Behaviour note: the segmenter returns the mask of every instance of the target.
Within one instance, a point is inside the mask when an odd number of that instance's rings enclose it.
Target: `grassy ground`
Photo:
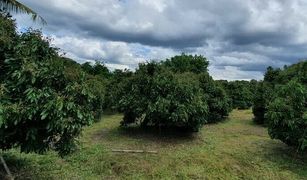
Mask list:
[[[14,150],[5,153],[4,155],[7,162],[17,179],[307,179],[307,157],[296,154],[294,150],[290,148],[278,141],[270,139],[265,128],[256,125],[252,123],[252,115],[251,111],[237,111],[232,112],[228,120],[222,123],[205,126],[198,134],[188,135],[177,135],[170,133],[162,133],[146,130],[146,132],[136,128],[127,130],[118,128],[122,115],[108,115],[104,117],[102,121],[93,125],[85,130],[80,142],[81,150],[63,159],[51,152],[46,155],[26,154],[21,154]],[[111,149],[131,149],[154,150],[158,151],[158,154],[146,154],[117,153],[111,152]],[[2,168],[0,171],[0,179],[4,177]]]

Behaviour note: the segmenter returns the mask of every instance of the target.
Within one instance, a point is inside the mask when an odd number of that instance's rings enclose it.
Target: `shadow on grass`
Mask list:
[[[266,125],[255,122],[255,120],[253,119],[249,120],[246,120],[246,124],[249,125],[260,127],[267,128],[267,126]]]
[[[134,126],[131,126],[127,127],[118,127],[100,131],[95,134],[95,139],[103,139],[109,141],[115,142],[116,143],[120,143],[117,141],[125,141],[126,138],[131,139],[137,141],[141,141],[153,144],[162,144],[167,145],[182,144],[188,142],[194,142],[200,139],[198,133],[189,132],[184,129],[180,128],[166,128],[146,127]]]
[[[32,168],[31,165],[31,161],[26,159],[26,158],[19,157],[10,153],[11,152],[4,152],[6,153],[2,153],[3,157],[5,160],[15,180],[24,180],[43,179],[52,179],[49,177],[45,177],[47,176],[42,177],[34,172],[38,172]],[[9,177],[7,175],[6,171],[5,171],[2,163],[0,163],[0,179],[7,180],[9,180]]]
[[[121,127],[117,128],[118,133],[123,136],[127,136],[127,137],[140,139],[140,138],[149,140],[170,141],[174,141],[191,140],[195,139],[197,133],[188,131],[187,129],[175,127],[162,127],[160,128],[147,126],[147,127],[134,126],[130,126],[128,127]]]

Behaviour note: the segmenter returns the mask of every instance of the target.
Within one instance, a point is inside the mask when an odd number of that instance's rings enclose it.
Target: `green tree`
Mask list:
[[[227,89],[227,92],[232,101],[232,104],[233,108],[243,109],[247,109],[251,107],[252,105],[253,95],[251,91],[249,82],[247,81],[231,81],[233,82],[229,82],[226,89]]]
[[[193,131],[198,131],[201,126],[206,123],[208,116],[208,109],[206,101],[201,89],[196,86],[195,87],[193,82],[184,80],[176,77],[176,75],[164,68],[158,63],[151,62],[146,64],[140,64],[138,69],[129,84],[127,84],[125,96],[121,100],[121,107],[124,112],[124,118],[122,124],[125,125],[133,123],[138,123],[144,126],[167,127],[178,127]]]
[[[172,58],[162,62],[163,65],[169,68],[174,72],[176,73],[191,72],[198,74],[199,73],[207,72],[208,70],[209,61],[204,57],[200,55],[199,56],[197,55],[193,56],[191,55],[187,55],[183,53],[183,54],[172,57]]]
[[[272,84],[262,81],[264,82],[259,82],[256,88],[256,90],[254,96],[253,105],[252,110],[255,117],[254,118],[254,123],[255,121],[258,125],[259,124],[267,125],[267,120],[265,116],[265,114],[267,111],[268,106],[272,99],[274,99],[274,93]]]
[[[93,110],[92,106],[93,96],[90,92],[88,87],[84,82],[85,76],[80,74],[77,81],[71,82],[65,73],[62,57],[58,56],[56,49],[50,47],[48,40],[44,40],[40,32],[32,31],[19,35],[12,43],[4,54],[5,59],[4,63],[5,69],[2,83],[0,91],[0,149],[7,149],[19,147],[22,152],[33,152],[42,153],[51,148],[59,152],[60,155],[64,155],[75,149],[75,138],[80,134],[83,127],[90,124],[93,119]]]
[[[113,73],[112,71],[112,79],[111,77],[107,85],[107,89],[106,94],[104,108],[105,109],[112,111],[117,111],[122,112],[122,111],[119,105],[120,100],[121,100],[128,90],[124,88],[127,88],[127,85],[133,76],[134,74],[133,72],[127,69],[123,70],[116,69]]]
[[[307,90],[306,86],[294,80],[284,85],[280,85],[278,89],[276,98],[269,104],[267,113],[265,115],[268,120],[268,130],[271,137],[275,139],[278,139],[291,146],[294,146],[298,148],[298,150],[303,151],[307,149],[307,94]]]
[[[218,122],[222,120],[226,117],[227,117],[230,111],[232,110],[231,101],[223,87],[219,83],[214,81],[211,76],[207,73],[202,73],[199,78],[199,82],[200,86],[203,90],[205,95],[206,95],[208,104],[209,112],[209,116],[207,124],[208,123],[213,123]]]
[[[274,83],[272,82],[276,81],[277,78],[281,70],[279,68],[277,69],[272,68],[274,67],[269,66],[267,69],[266,73],[264,75],[264,81]]]
[[[103,78],[111,78],[112,74],[107,67],[103,63],[96,61],[97,62],[93,65],[90,64],[90,62],[87,62],[81,65],[82,69],[89,74],[96,76],[101,76]]]
[[[0,85],[2,82],[4,77],[4,73],[1,73],[5,71],[4,61],[5,59],[5,53],[10,50],[9,49],[9,48],[16,39],[17,38],[17,34],[15,30],[16,26],[14,21],[11,18],[9,14],[0,11],[0,73]]]
[[[264,81],[256,88],[256,92],[254,92],[253,112],[255,116],[254,120],[255,120],[256,123],[261,124],[267,124],[267,118],[266,120],[265,115],[267,112],[267,108],[272,101],[276,98],[276,92],[277,92],[280,85],[284,85],[288,83],[289,81],[294,80],[302,84],[307,84],[307,61],[303,61],[289,66],[285,66],[285,68],[283,69],[273,69],[272,67],[268,67],[266,72],[264,76]]]

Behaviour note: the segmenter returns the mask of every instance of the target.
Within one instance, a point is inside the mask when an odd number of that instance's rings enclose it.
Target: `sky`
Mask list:
[[[153,60],[158,61],[183,53],[203,55],[210,61],[209,71],[214,79],[239,80],[262,79],[267,66],[281,67],[295,63],[303,59],[307,59],[307,0],[69,0],[65,1],[61,0],[21,0],[19,1],[30,7],[47,21],[47,25],[43,25],[38,22],[32,22],[27,15],[15,15],[19,31],[23,31],[31,27],[41,29],[44,35],[52,38],[52,44],[60,48],[62,53],[80,63],[97,61],[102,61],[111,69],[135,69],[139,63]]]

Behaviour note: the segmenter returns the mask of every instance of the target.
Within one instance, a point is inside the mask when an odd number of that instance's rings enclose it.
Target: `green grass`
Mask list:
[[[251,110],[242,111],[234,110],[227,121],[218,124],[206,125],[198,134],[177,134],[157,132],[149,130],[144,131],[137,128],[125,129],[118,128],[122,115],[106,115],[101,122],[94,124],[86,129],[80,141],[80,150],[63,159],[59,158],[55,153],[50,152],[45,155],[27,154],[21,154],[16,150],[5,152],[4,156],[16,179],[307,179],[307,157],[298,154],[292,149],[280,142],[269,138],[266,128],[253,124]],[[131,149],[156,150],[159,154],[149,154],[115,153],[110,151],[114,149]],[[2,168],[0,174],[0,179],[4,177]]]

